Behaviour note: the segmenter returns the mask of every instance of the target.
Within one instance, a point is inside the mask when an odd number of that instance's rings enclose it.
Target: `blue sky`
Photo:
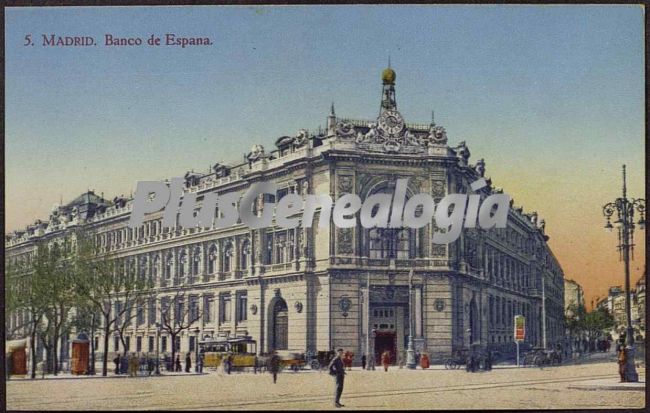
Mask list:
[[[372,119],[378,115],[381,89],[380,74],[389,56],[397,73],[397,103],[407,122],[428,123],[434,109],[437,123],[446,127],[452,145],[465,139],[472,153],[471,161],[485,157],[488,175],[529,210],[537,210],[546,217],[553,239],[571,239],[577,228],[567,222],[601,227],[600,205],[618,195],[620,165],[627,162],[631,190],[642,197],[644,178],[644,15],[641,6],[448,6],[144,7],[8,8],[5,15],[6,91],[6,222],[8,232],[47,215],[53,203],[68,200],[91,187],[109,197],[134,190],[136,181],[180,176],[190,169],[205,170],[214,162],[239,161],[255,142],[272,149],[276,137],[323,125],[332,101],[339,116]],[[193,48],[103,47],[104,33],[121,36],[177,35],[211,37],[214,46]],[[95,36],[101,46],[84,48],[40,47],[40,34]],[[38,41],[36,46],[23,46],[26,33]]]

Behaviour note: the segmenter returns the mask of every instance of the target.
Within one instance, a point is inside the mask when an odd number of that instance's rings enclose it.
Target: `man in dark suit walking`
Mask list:
[[[345,369],[344,364],[342,359],[343,355],[343,349],[338,348],[337,352],[337,356],[330,362],[329,371],[330,375],[334,376],[336,381],[335,397],[335,401],[334,403],[335,407],[339,408],[345,406],[340,403],[340,398],[343,391],[344,383]]]

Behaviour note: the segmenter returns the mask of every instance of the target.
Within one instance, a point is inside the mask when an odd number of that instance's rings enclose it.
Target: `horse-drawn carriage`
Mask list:
[[[319,370],[327,368],[332,359],[336,356],[336,352],[333,350],[328,351],[324,351],[308,352],[306,354],[307,363],[312,370]]]

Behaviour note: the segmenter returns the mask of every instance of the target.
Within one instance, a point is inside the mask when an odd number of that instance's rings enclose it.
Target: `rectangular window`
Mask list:
[[[187,321],[189,322],[193,321],[198,320],[199,316],[199,297],[197,296],[190,296],[189,299],[189,315],[190,319]]]
[[[118,336],[114,336],[114,350],[115,352],[119,352],[119,348],[120,340]]]
[[[157,320],[156,319],[156,300],[152,298],[152,299],[149,300],[148,305],[148,325],[151,326],[155,324]]]
[[[130,351],[130,336],[127,336],[125,339],[125,349],[127,352]]]
[[[238,322],[247,320],[247,292],[241,292],[237,294],[237,320]]]
[[[176,336],[175,343],[175,348],[177,352],[180,351],[181,347],[181,338],[180,336]]]
[[[175,313],[175,317],[176,323],[181,324],[184,320],[184,303],[182,300],[178,300],[176,304]]]
[[[114,317],[116,320],[116,326],[120,326],[122,322],[122,306],[120,301],[116,301],[114,304],[114,312],[115,316]]]
[[[273,257],[274,241],[273,236],[274,235],[270,234],[266,236],[266,264],[273,264]]]
[[[136,339],[136,351],[138,352],[142,352],[142,337],[140,336],[139,335]]]
[[[142,303],[139,303],[137,306],[137,325],[140,326],[144,324],[145,322],[145,316],[144,307]]]
[[[148,336],[148,352],[150,353],[154,352],[155,340],[154,336]]]
[[[189,352],[194,352],[195,350],[195,338],[194,336],[190,336],[189,339]]]
[[[162,353],[167,352],[167,336],[162,336],[161,339],[161,351],[164,352]]]
[[[221,323],[230,322],[231,320],[231,298],[229,293],[225,293],[220,295],[220,310],[219,308],[220,321]]]
[[[95,337],[94,340],[94,349],[97,350],[99,346],[99,337]]]
[[[212,295],[207,295],[203,297],[203,319],[204,323],[208,323],[212,322],[212,305],[214,298]]]

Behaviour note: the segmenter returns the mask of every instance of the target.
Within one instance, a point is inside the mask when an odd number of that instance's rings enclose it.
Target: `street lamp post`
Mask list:
[[[635,368],[634,357],[634,334],[632,326],[631,311],[630,282],[630,271],[629,267],[630,257],[630,251],[633,255],[634,239],[633,235],[635,226],[634,217],[635,210],[639,212],[638,226],[642,231],[645,226],[645,199],[627,199],[626,176],[626,168],[623,164],[623,196],[603,206],[603,213],[606,218],[606,223],[605,227],[609,232],[613,228],[610,219],[616,211],[617,217],[615,223],[618,229],[618,236],[619,242],[618,249],[622,256],[624,262],[625,278],[627,331],[626,334],[627,344],[626,348],[627,354],[627,361],[625,369],[626,380],[630,382],[638,382],[638,375]]]
[[[160,375],[160,370],[159,366],[160,360],[159,349],[160,351],[159,343],[160,345],[160,340],[161,324],[158,322],[155,323],[156,331],[156,356],[155,371],[155,375]]]
[[[412,299],[412,287],[413,269],[411,269],[409,273],[409,331],[408,340],[407,359],[406,364],[407,368],[412,369],[416,369],[416,363],[413,345],[413,322]]]

